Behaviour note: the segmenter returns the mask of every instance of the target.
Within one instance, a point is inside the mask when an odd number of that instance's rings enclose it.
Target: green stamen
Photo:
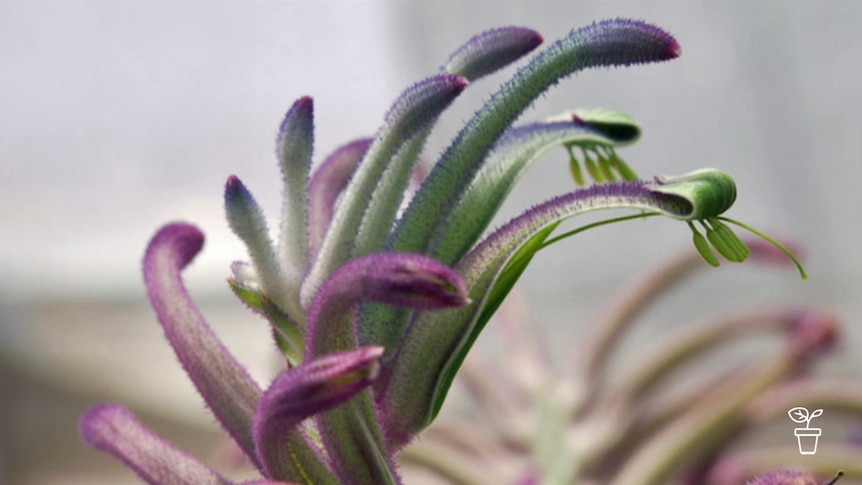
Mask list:
[[[710,218],[709,221],[719,235],[726,242],[730,244],[732,248],[740,257],[740,261],[744,261],[751,252],[747,245],[726,225],[722,223],[716,218]]]
[[[730,261],[735,261],[736,259],[735,255],[730,246],[725,243],[725,242],[718,234],[704,219],[699,221],[705,232],[707,239],[713,248],[720,254]]]
[[[572,149],[572,145],[567,145],[566,148],[570,154],[569,168],[576,185],[580,187],[585,186],[585,181],[584,176],[581,170],[580,165]]]
[[[604,183],[607,181],[599,169],[595,161],[594,161],[584,149],[583,154],[585,158],[585,165],[588,172],[593,179],[597,183]]]
[[[715,267],[720,266],[720,262],[710,246],[709,242],[707,240],[696,228],[692,222],[688,221],[688,225],[692,231],[693,235],[693,242],[697,250],[706,262]],[[707,234],[709,234],[708,230]]]
[[[604,147],[608,157],[612,165],[617,171],[619,173],[623,180],[628,181],[636,180],[639,178],[635,171],[632,170],[616,153],[613,147]]]
[[[727,259],[733,262],[740,262],[744,260],[744,250],[742,255],[737,249],[731,239],[726,238],[724,234],[711,224],[711,218],[706,220],[700,221],[706,231],[706,235],[709,241],[715,249]]]
[[[597,150],[596,151],[594,147],[594,153],[598,161],[599,168],[602,174],[608,181],[613,182],[617,180],[617,178],[613,170],[613,168],[609,160],[605,157]]]

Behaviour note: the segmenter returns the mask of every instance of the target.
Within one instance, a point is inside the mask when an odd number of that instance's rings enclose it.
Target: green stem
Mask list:
[[[784,253],[791,259],[798,269],[803,280],[807,280],[808,276],[801,263],[791,251],[781,243],[762,232],[744,223],[722,216],[717,216],[718,219],[738,226],[760,237],[773,245]]]

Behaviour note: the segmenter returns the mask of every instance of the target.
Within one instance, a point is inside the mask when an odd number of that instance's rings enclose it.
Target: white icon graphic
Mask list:
[[[822,415],[824,410],[818,409],[810,413],[805,407],[794,407],[787,412],[790,419],[799,424],[803,423],[807,424],[805,428],[795,428],[794,433],[797,438],[800,455],[812,455],[816,454],[819,438],[821,434],[821,428],[811,428],[810,425],[811,420]]]

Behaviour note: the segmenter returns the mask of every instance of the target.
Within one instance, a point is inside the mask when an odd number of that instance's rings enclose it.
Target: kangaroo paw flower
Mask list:
[[[165,225],[152,239],[144,257],[144,277],[149,298],[167,338],[186,372],[218,420],[249,457],[254,459],[255,449],[251,431],[254,410],[262,392],[244,368],[228,351],[212,331],[192,301],[182,282],[180,271],[191,262],[203,245],[203,234],[193,226],[181,223]]]
[[[112,455],[134,471],[145,482],[152,485],[176,484],[181,485],[232,485],[233,483],[210,468],[186,454],[160,438],[138,421],[131,412],[119,405],[113,404],[101,404],[91,408],[80,420],[80,431],[85,442],[94,448]]]
[[[378,361],[384,350],[379,347],[367,347],[358,350],[328,355],[310,361],[296,368],[283,371],[273,382],[263,395],[258,405],[253,427],[258,457],[265,476],[273,479],[307,481],[314,483],[332,483],[335,477],[324,465],[324,458],[310,446],[299,425],[307,418],[326,411],[343,403],[368,386],[376,376],[379,368]]]

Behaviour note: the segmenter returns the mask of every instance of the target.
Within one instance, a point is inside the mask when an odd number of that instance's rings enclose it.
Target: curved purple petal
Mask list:
[[[203,245],[204,237],[200,230],[190,224],[173,223],[165,226],[158,231],[149,244],[144,259],[144,277],[149,298],[167,338],[186,372],[220,423],[252,460],[256,459],[251,427],[255,409],[261,393],[258,386],[214,334],[190,298],[181,278],[181,270],[191,262]]]
[[[297,426],[308,417],[328,410],[346,401],[368,386],[376,376],[379,369],[378,361],[383,352],[383,347],[366,347],[358,350],[328,355],[310,361],[298,367],[284,371],[277,377],[263,395],[259,403],[253,427],[258,456],[265,475],[270,478],[285,480],[302,480],[314,483],[331,483],[334,478],[324,465],[321,457],[308,456],[298,457],[297,448],[304,448],[307,456],[310,450],[304,434]],[[298,458],[301,462],[301,470],[296,464]],[[308,459],[315,460],[316,468]]]
[[[202,463],[176,448],[156,435],[136,419],[134,415],[122,406],[115,404],[100,404],[93,407],[82,416],[79,425],[81,436],[87,444],[100,451],[110,454],[132,470],[143,480],[152,485],[174,484],[181,485],[229,485],[233,483]]]
[[[320,289],[309,312],[306,356],[314,356],[354,348],[356,330],[353,326],[353,311],[360,302],[375,302],[401,307],[421,309],[435,309],[462,306],[469,303],[468,291],[462,277],[450,268],[435,260],[422,255],[406,253],[379,253],[358,258],[340,267]]]

